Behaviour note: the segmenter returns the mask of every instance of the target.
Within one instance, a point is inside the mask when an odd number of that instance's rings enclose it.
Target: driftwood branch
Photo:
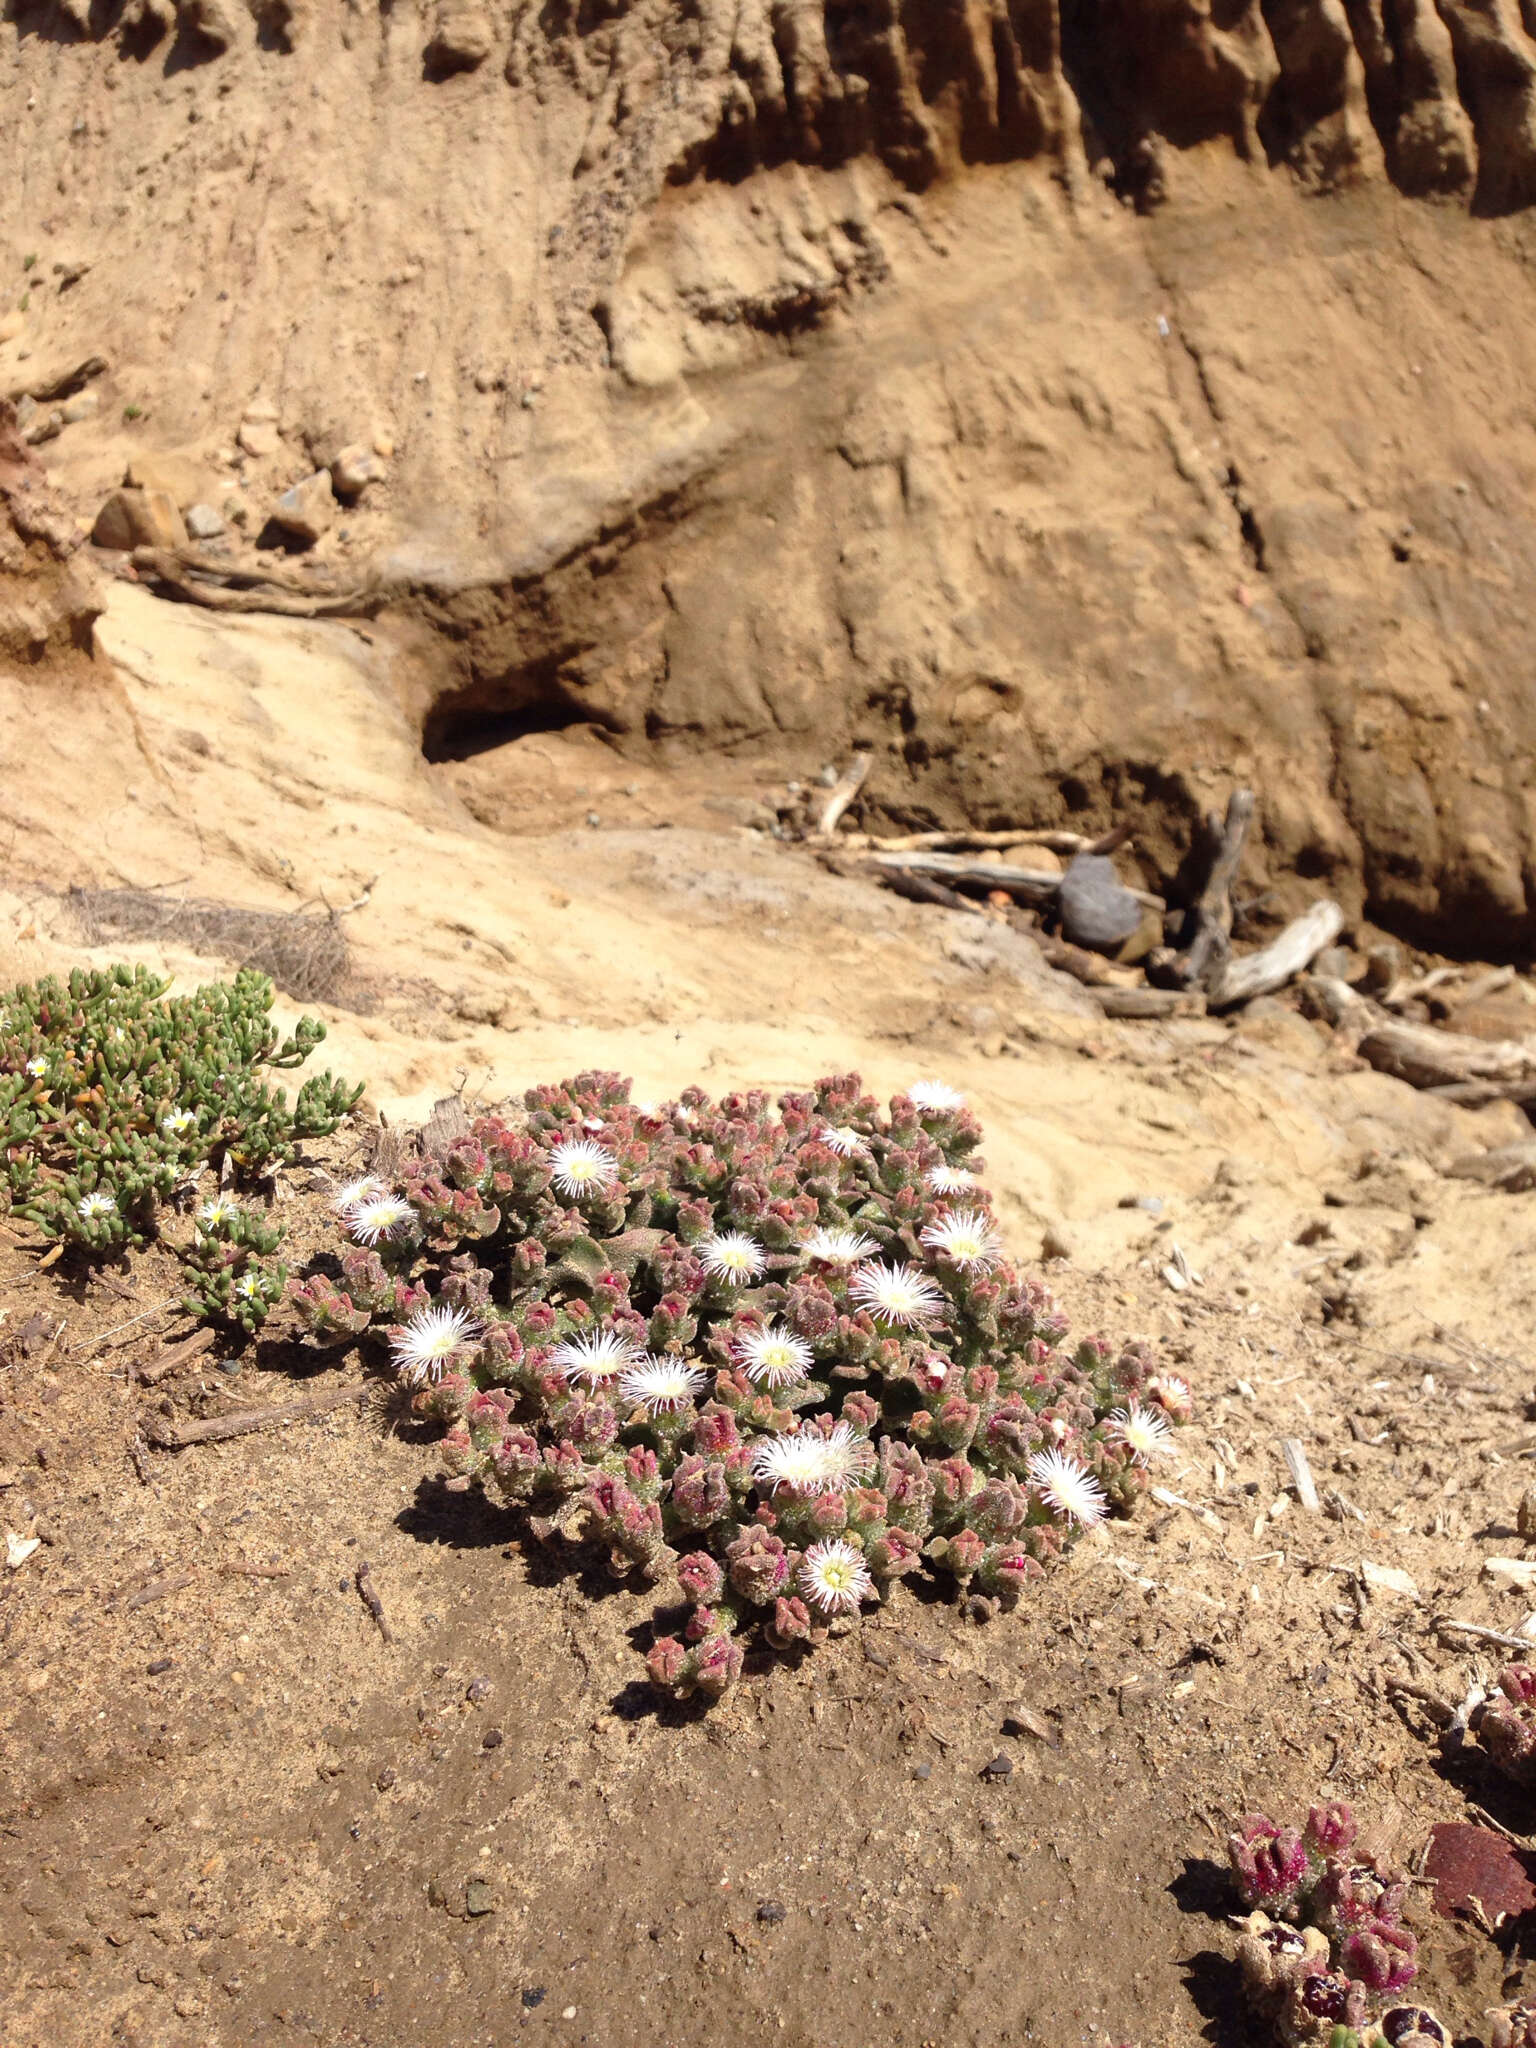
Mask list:
[[[966,858],[963,854],[870,852],[863,857],[871,864],[883,868],[896,867],[915,874],[931,875],[950,885],[1003,890],[1016,898],[1042,905],[1054,898],[1062,879],[1059,873],[1028,869],[1007,863],[990,863]],[[1163,899],[1144,891],[1132,890],[1138,902],[1161,913],[1166,907]]]
[[[1200,1016],[1205,1013],[1207,1001],[1203,991],[1163,989],[1148,987],[1092,986],[1091,993],[1106,1017],[1122,1019],[1159,1019]]]
[[[832,836],[844,813],[862,788],[872,766],[873,756],[868,751],[855,754],[849,766],[830,791],[818,817],[815,829],[816,836]]]
[[[1207,983],[1213,1006],[1231,1006],[1279,989],[1311,965],[1312,960],[1336,939],[1344,924],[1343,912],[1331,899],[1323,899],[1287,926],[1267,947],[1239,958],[1228,956]]]
[[[885,887],[908,900],[966,912],[975,915],[982,915],[982,906],[932,878],[913,873],[906,867],[881,868],[880,878]]]
[[[1187,984],[1212,987],[1227,962],[1233,917],[1231,894],[1255,805],[1254,792],[1240,787],[1231,792],[1224,821],[1218,822],[1213,815],[1206,823],[1215,847],[1207,879],[1193,907],[1194,935],[1182,961],[1182,974]]]
[[[1479,1082],[1496,1088],[1499,1098],[1536,1087],[1536,1041],[1491,1041],[1388,1018],[1374,1022],[1361,1039],[1357,1051],[1374,1067],[1422,1089]]]
[[[351,1386],[306,1400],[293,1401],[258,1410],[247,1410],[198,1422],[176,1425],[153,1419],[144,1421],[143,1434],[150,1443],[161,1449],[178,1449],[203,1442],[224,1440],[283,1423],[315,1417],[366,1395],[365,1387]]]
[[[931,851],[997,850],[1017,846],[1035,846],[1070,855],[1089,850],[1097,843],[1080,834],[1064,830],[1015,828],[1001,831],[935,831],[898,836],[846,835],[842,843],[850,850],[900,853]]]
[[[153,1385],[211,1349],[217,1341],[217,1331],[206,1327],[182,1342],[164,1350],[155,1358],[137,1368],[136,1376],[144,1385]]]
[[[1047,938],[1039,941],[1041,954],[1047,965],[1067,974],[1093,990],[1114,989],[1128,992],[1141,988],[1141,977],[1135,969],[1117,966],[1105,957],[1062,939]]]
[[[260,612],[299,617],[365,616],[385,603],[386,594],[377,585],[363,584],[344,590],[317,590],[312,586],[296,586],[294,579],[239,569],[234,563],[192,552],[142,546],[134,549],[131,559],[136,572],[184,600],[214,610],[239,613]]]

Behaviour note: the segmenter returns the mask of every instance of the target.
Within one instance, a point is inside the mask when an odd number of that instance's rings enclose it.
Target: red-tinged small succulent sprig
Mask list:
[[[1249,1998],[1287,2043],[1326,2043],[1328,2048],[1384,2048],[1421,2017],[1428,2041],[1440,2023],[1421,2008],[1391,2007],[1377,2019],[1371,2016],[1378,2000],[1407,1988],[1417,1973],[1417,1940],[1400,1920],[1406,1880],[1359,1854],[1357,1820],[1347,1804],[1313,1805],[1302,1828],[1282,1828],[1262,1814],[1249,1816],[1228,1836],[1229,1859],[1239,1896],[1253,1909],[1239,1924],[1238,1958]]]
[[[417,1161],[395,1187],[357,1182],[337,1202],[351,1245],[338,1281],[311,1274],[292,1295],[318,1339],[333,1341],[364,1315],[414,1389],[414,1412],[443,1422],[447,1468],[518,1508],[571,1514],[619,1573],[655,1580],[676,1574],[690,1618],[657,1641],[650,1666],[659,1683],[709,1699],[735,1680],[748,1632],[775,1649],[818,1642],[901,1577],[928,1570],[947,1580],[977,1620],[1017,1602],[1086,1527],[1133,1507],[1190,1396],[1142,1347],[1069,1336],[1049,1293],[1006,1259],[980,1173],[978,1124],[951,1088],[920,1081],[884,1109],[848,1074],[773,1102],[761,1091],[636,1104],[619,1075],[588,1073],[528,1092],[521,1115],[483,1116],[445,1151]]]
[[[1526,1787],[1536,1786],[1536,1667],[1515,1663],[1499,1673],[1496,1690],[1472,1722],[1478,1739],[1497,1768],[1514,1782]]]

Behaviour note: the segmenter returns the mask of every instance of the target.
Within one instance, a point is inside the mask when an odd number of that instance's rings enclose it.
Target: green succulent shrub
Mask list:
[[[305,1081],[292,1101],[265,1074],[300,1067],[326,1034],[322,1022],[305,1016],[284,1039],[272,1021],[273,985],[263,974],[243,969],[232,981],[171,998],[168,978],[120,965],[17,986],[0,1002],[0,1127],[4,1133],[3,1185],[11,1213],[30,1222],[46,1237],[103,1255],[157,1236],[160,1205],[210,1163],[228,1178],[250,1180],[293,1158],[297,1141],[330,1133],[362,1092],[326,1072]],[[253,1214],[224,1205],[211,1224],[201,1220],[187,1261],[197,1310],[254,1327],[283,1289],[281,1270],[263,1267],[281,1235]]]
[[[360,1181],[337,1197],[351,1245],[335,1272],[293,1285],[294,1305],[319,1342],[382,1336],[418,1414],[443,1422],[451,1474],[547,1517],[575,1511],[621,1573],[675,1583],[687,1609],[649,1652],[651,1678],[669,1689],[718,1697],[741,1673],[744,1645],[814,1643],[905,1573],[933,1571],[981,1618],[1013,1604],[1085,1528],[1133,1504],[1191,1402],[1186,1384],[1157,1370],[1143,1346],[1074,1342],[1049,1295],[1006,1260],[979,1172],[980,1127],[952,1088],[919,1082],[882,1109],[850,1074],[772,1103],[763,1092],[635,1104],[617,1075],[589,1073],[527,1093],[523,1118],[484,1117],[442,1156],[414,1164],[399,1185]]]

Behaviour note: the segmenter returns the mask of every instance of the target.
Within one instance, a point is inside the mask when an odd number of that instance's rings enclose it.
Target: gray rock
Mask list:
[[[100,410],[100,400],[97,393],[87,390],[68,400],[61,409],[65,425],[79,423],[97,416]]]
[[[1142,922],[1142,907],[1133,893],[1120,882],[1109,856],[1080,853],[1071,861],[1061,881],[1057,898],[1064,935],[1073,944],[1105,952],[1114,952],[1137,932]]]
[[[189,507],[185,514],[185,523],[189,534],[193,539],[205,541],[217,539],[225,534],[227,529],[225,520],[215,508],[205,503],[197,503]]]
[[[318,471],[286,490],[277,501],[272,516],[277,524],[303,541],[313,545],[333,524],[337,508],[328,472]]]

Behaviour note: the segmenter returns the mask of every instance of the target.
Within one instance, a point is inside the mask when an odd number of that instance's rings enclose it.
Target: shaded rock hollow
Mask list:
[[[0,385],[30,356],[99,348],[112,362],[104,430],[49,447],[57,484],[87,515],[135,447],[227,449],[258,406],[275,452],[237,464],[273,490],[300,481],[338,441],[387,437],[394,476],[346,531],[436,637],[415,704],[431,753],[454,754],[552,725],[592,725],[622,750],[723,748],[802,768],[859,739],[877,748],[871,801],[907,821],[1134,818],[1151,873],[1172,874],[1196,816],[1237,775],[1263,791],[1249,884],[1338,889],[1348,908],[1453,951],[1524,952],[1535,858],[1528,791],[1531,527],[1529,200],[1536,194],[1536,47],[1511,1],[1272,0],[1269,6],[1133,0],[906,5],[346,6],[206,0],[87,7],[12,0],[0,13],[0,168],[17,200],[0,227]]]

